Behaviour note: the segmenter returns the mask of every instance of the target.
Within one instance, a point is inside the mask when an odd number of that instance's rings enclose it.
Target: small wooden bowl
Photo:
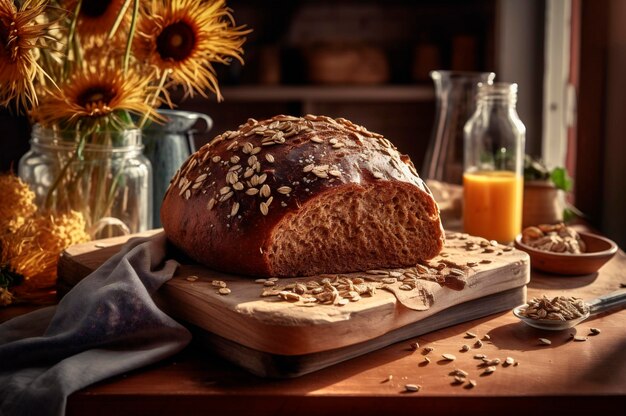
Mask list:
[[[546,272],[562,275],[584,275],[594,273],[614,256],[618,248],[617,244],[608,238],[589,233],[580,232],[579,234],[585,243],[587,248],[587,252],[579,254],[557,253],[539,250],[522,243],[522,233],[515,238],[515,247],[528,253],[531,259],[531,267]]]

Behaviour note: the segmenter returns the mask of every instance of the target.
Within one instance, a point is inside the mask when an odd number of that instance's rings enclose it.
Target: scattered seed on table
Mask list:
[[[545,345],[551,345],[552,343],[549,339],[543,338],[539,338],[538,340],[540,344]]]
[[[385,383],[389,382],[393,379],[393,375],[388,375],[385,379],[381,381],[381,383]]]
[[[454,361],[456,358],[456,356],[452,354],[442,354],[443,359],[449,361]]]
[[[410,384],[406,384],[405,387],[405,391],[410,392],[418,392],[421,388],[421,386],[420,385]]]
[[[588,338],[583,336],[574,336],[573,339],[575,342],[582,342],[587,341]]]
[[[419,343],[417,342],[412,342],[410,345],[410,349],[414,351],[416,351],[419,347]]]
[[[477,335],[471,332],[466,332],[465,338],[476,338],[477,336]]]
[[[486,356],[485,354],[475,354],[473,358],[476,359],[481,359],[481,360],[487,357]]]
[[[467,345],[465,344],[461,347],[460,351],[465,352],[469,351],[470,349],[471,348]]]
[[[448,374],[450,375],[454,375],[462,377],[467,377],[468,375],[469,374],[465,371],[460,369],[455,369]]]
[[[483,340],[491,340],[491,337],[487,334],[486,334],[483,336]]]
[[[425,347],[423,350],[423,354],[425,355],[433,351],[435,349],[432,347]]]
[[[506,365],[511,365],[515,363],[515,360],[511,357],[506,357],[505,362]]]
[[[483,344],[480,340],[478,340],[474,343],[474,347],[476,348],[480,348],[484,345]]]
[[[475,380],[471,379],[469,379],[468,384],[468,388],[472,388],[476,387],[477,383]]]
[[[422,361],[426,364],[430,363],[431,361],[428,357],[424,357],[424,361]]]
[[[227,295],[231,293],[231,291],[230,289],[226,287],[222,287],[221,289],[220,287],[218,291],[220,295]]]
[[[465,377],[458,376],[454,376],[454,380],[453,383],[456,384],[463,384],[465,381]]]
[[[600,329],[596,328],[590,328],[590,334],[588,335],[599,335],[601,333]]]

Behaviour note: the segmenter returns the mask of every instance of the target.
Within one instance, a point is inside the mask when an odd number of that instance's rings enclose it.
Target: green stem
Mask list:
[[[44,205],[46,209],[50,209],[52,204],[52,196],[63,180],[71,164],[75,162],[78,158],[84,144],[84,138],[82,135],[76,149],[68,160],[61,169],[54,182],[48,191],[46,196],[45,205]]]
[[[127,39],[125,52],[124,56],[123,67],[123,73],[126,74],[128,70],[130,58],[130,53],[136,25],[139,9],[139,0],[134,0],[133,7],[133,11],[129,33],[128,39]]]
[[[79,0],[74,11],[74,14],[71,21],[68,35],[68,39],[66,47],[66,56],[64,61],[63,74],[62,73],[64,80],[69,70],[69,62],[70,64],[69,55],[70,51],[74,42],[78,18],[82,4],[82,0]]]

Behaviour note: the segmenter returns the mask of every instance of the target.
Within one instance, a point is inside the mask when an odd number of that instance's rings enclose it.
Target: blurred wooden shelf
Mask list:
[[[369,101],[374,102],[414,102],[431,101],[435,99],[434,88],[430,85],[408,85],[355,86],[339,86],[329,85],[317,86],[313,85],[291,86],[259,85],[223,87],[221,90],[224,97],[227,101],[254,102],[316,101],[337,102]]]

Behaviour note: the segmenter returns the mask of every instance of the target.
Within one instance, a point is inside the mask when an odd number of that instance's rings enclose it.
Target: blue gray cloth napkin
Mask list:
[[[171,260],[165,261],[166,249],[165,235],[161,234],[148,238],[130,240],[121,251],[73,288],[56,306],[44,308],[8,321],[0,325],[0,415],[63,415],[69,394],[94,383],[158,361],[174,354],[184,348],[191,340],[190,333],[158,308],[151,297],[159,287],[173,276],[178,264]]]

